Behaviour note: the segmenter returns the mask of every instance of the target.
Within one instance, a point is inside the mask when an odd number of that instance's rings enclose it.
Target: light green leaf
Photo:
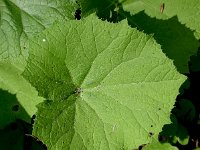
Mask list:
[[[34,125],[33,134],[45,143],[50,150],[73,149],[89,149],[93,150],[98,149],[106,150],[127,149],[137,148],[141,144],[149,143],[152,139],[152,134],[157,134],[161,131],[164,124],[170,123],[170,112],[173,107],[180,85],[185,81],[186,77],[178,73],[171,60],[166,57],[162,52],[159,46],[152,37],[148,36],[143,33],[129,27],[126,20],[116,24],[105,22],[97,19],[96,16],[92,15],[80,21],[73,21],[63,22],[56,24],[38,36],[32,39],[30,46],[30,55],[28,61],[27,67],[23,75],[38,90],[39,94],[49,100],[38,106],[38,111]]]
[[[119,0],[120,3],[121,1],[124,10],[129,12],[133,15],[139,12],[144,10],[146,14],[152,17],[155,17],[159,19],[168,19],[174,16],[177,16],[179,21],[183,24],[184,24],[189,28],[196,31],[196,33],[195,33],[198,38],[200,37],[200,11],[199,7],[200,5],[200,1],[198,0],[192,0],[183,2],[182,0],[153,0],[155,1],[148,0],[142,1],[144,0]],[[161,7],[164,5],[163,10]]]

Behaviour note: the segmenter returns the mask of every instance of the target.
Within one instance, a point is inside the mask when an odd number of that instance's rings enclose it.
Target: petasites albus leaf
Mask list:
[[[180,85],[185,81],[186,77],[178,73],[172,61],[165,56],[158,45],[152,37],[140,32],[133,28],[129,27],[126,20],[116,24],[110,23],[100,20],[95,15],[91,15],[80,21],[59,22],[33,39],[30,45],[30,54],[26,70],[23,74],[26,79],[38,90],[39,94],[48,100],[39,105],[34,125],[33,134],[46,144],[49,150],[75,149],[100,150],[133,149],[142,144],[149,143],[155,135],[160,132],[164,124],[170,123],[170,112],[173,107]]]

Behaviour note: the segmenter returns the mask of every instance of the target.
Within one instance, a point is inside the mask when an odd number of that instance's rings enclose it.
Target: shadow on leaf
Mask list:
[[[12,122],[15,122],[17,118],[28,122],[31,122],[31,118],[27,113],[23,107],[21,106],[16,97],[16,95],[12,94],[11,94],[8,92],[0,89],[0,115],[1,113],[0,120],[0,129],[4,128],[4,127]]]
[[[0,145],[5,149],[13,150],[20,149],[26,149],[28,148],[42,150],[46,149],[43,143],[42,144],[38,142],[38,140],[31,136],[29,137],[25,135],[31,135],[32,129],[31,122],[31,118],[17,100],[16,95],[10,93],[4,90],[0,89],[0,117]]]
[[[131,27],[135,27],[139,30],[144,32],[148,34],[152,34],[156,41],[160,44],[163,51],[170,59],[174,60],[174,63],[180,73],[187,73],[189,72],[188,63],[190,59],[190,56],[195,55],[197,51],[200,43],[199,42],[194,36],[193,31],[187,28],[179,22],[177,17],[175,15],[174,17],[167,20],[159,20],[155,18],[152,18],[148,16],[143,11],[133,16],[130,16],[130,14],[125,12],[120,13],[122,14],[122,15],[128,18],[129,25],[131,25]]]

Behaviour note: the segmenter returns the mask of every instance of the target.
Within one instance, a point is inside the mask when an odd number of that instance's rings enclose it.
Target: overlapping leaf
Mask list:
[[[25,67],[26,63],[26,59],[28,55],[28,45],[29,45],[27,41],[29,38],[34,36],[48,27],[58,20],[65,20],[74,19],[74,15],[75,11],[78,6],[75,2],[71,0],[67,1],[63,0],[56,0],[52,1],[44,0],[25,1],[17,0],[2,0],[0,3],[0,66],[0,88],[8,91],[16,95],[18,101],[24,108],[27,114],[31,117],[36,111],[35,105],[42,101],[42,98],[38,97],[35,90],[21,75]],[[4,108],[1,109],[5,112]],[[6,97],[4,100],[6,101]]]
[[[198,0],[192,0],[188,1],[176,0],[177,1],[171,0],[153,0],[155,1],[148,0],[142,1],[144,0],[119,0],[120,3],[121,1],[124,10],[128,11],[129,12],[133,15],[139,12],[144,10],[146,14],[147,14],[152,17],[155,17],[159,19],[168,19],[174,16],[177,16],[179,21],[183,24],[187,24],[185,25],[192,30],[194,30],[196,31],[196,35],[199,39],[200,35],[200,7],[199,9],[200,1]]]
[[[30,54],[26,70],[23,74],[38,91],[40,95],[44,96],[48,100],[37,107],[39,108],[34,126],[33,134],[45,143],[49,149],[55,150],[68,149],[100,149],[104,150],[109,149],[132,149],[149,142],[154,134],[158,134],[161,130],[163,125],[170,122],[169,115],[175,101],[175,98],[178,93],[178,89],[185,79],[185,77],[179,74],[174,67],[173,62],[164,55],[161,50],[159,45],[155,43],[152,37],[148,36],[129,27],[125,20],[117,24],[113,24],[99,20],[93,15],[81,21],[75,21],[63,22],[56,24],[52,27],[33,39],[30,46]]]
[[[59,20],[70,19],[74,18],[74,14],[77,7],[76,3],[71,0],[67,1],[63,0],[55,0],[53,1],[43,0],[25,1],[19,0],[1,0],[0,5],[1,9],[0,10],[1,15],[0,16],[0,38],[1,36],[0,43],[0,60],[4,59],[8,59],[12,61],[12,60],[20,55],[27,55],[27,49],[26,42],[28,38],[33,36],[37,34],[53,23],[54,21]]]
[[[197,18],[189,16],[191,15],[189,10],[184,11],[174,8],[178,6],[178,3],[185,6],[185,4],[181,2],[176,2],[160,1],[161,0],[153,1],[129,0],[119,0],[118,2],[113,0],[107,0],[105,4],[98,0],[94,2],[90,0],[80,0],[81,8],[83,11],[83,16],[86,14],[91,12],[90,9],[97,12],[97,15],[101,18],[105,18],[111,22],[115,22],[124,18],[128,18],[129,23],[132,27],[136,27],[140,30],[148,34],[153,34],[156,40],[162,47],[163,52],[170,58],[174,60],[174,63],[180,73],[188,73],[189,71],[188,63],[192,55],[195,55],[199,46],[199,41],[195,38],[193,30],[197,31],[198,27],[194,29],[189,25],[195,24]],[[166,10],[170,12],[174,13],[170,15],[166,15]],[[195,8],[195,10],[198,15],[199,10]],[[188,27],[186,22],[190,22]],[[190,21],[186,21],[189,17]],[[175,9],[172,12],[171,9]],[[100,3],[98,5],[95,3]]]
[[[190,56],[195,55],[199,46],[200,45],[198,40],[194,37],[193,32],[191,31],[183,25],[179,23],[177,18],[175,17],[171,18],[168,20],[161,20],[153,18],[148,17],[144,12],[141,12],[133,16],[131,16],[127,13],[123,14],[127,17],[128,17],[129,23],[132,27],[136,27],[141,30],[148,34],[153,34],[153,35],[156,40],[161,46],[163,51],[170,59],[174,60],[174,63],[180,73],[188,73],[189,71],[188,63],[190,59]]]

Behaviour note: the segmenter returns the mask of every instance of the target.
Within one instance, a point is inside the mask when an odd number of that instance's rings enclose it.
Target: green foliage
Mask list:
[[[26,56],[28,48],[26,42],[28,38],[36,35],[43,30],[48,27],[52,24],[57,20],[64,20],[64,19],[68,20],[74,18],[74,14],[77,7],[75,3],[71,0],[67,1],[63,0],[55,0],[50,2],[47,0],[36,0],[32,1],[10,0],[1,0],[0,3],[1,8],[0,25],[1,23],[0,34],[1,39],[0,42],[0,60],[4,59],[8,59],[11,61],[20,55]]]
[[[90,149],[118,149],[123,148],[130,149],[139,146],[140,143],[149,143],[149,133],[158,134],[164,124],[169,122],[167,119],[173,104],[173,100],[178,93],[178,88],[186,78],[180,75],[175,69],[171,60],[165,57],[160,48],[151,37],[139,32],[135,29],[128,27],[126,21],[116,24],[107,23],[97,19],[94,14],[81,21],[69,21],[65,23],[61,22],[53,26],[38,36],[34,38],[30,44],[30,56],[28,60],[27,68],[23,74],[36,88],[41,96],[53,101],[48,101],[38,106],[38,110],[37,119],[34,125],[33,134],[42,140],[47,144],[49,149],[62,149],[67,148]],[[126,79],[122,76],[126,73]],[[144,106],[148,101],[148,106]],[[138,141],[133,140],[138,138]]]
[[[4,0],[0,2],[1,7],[0,24],[1,25],[0,32],[0,88],[7,90],[12,94],[16,94],[16,98],[12,101],[17,101],[27,114],[29,118],[23,119],[25,117],[15,117],[25,120],[29,123],[31,117],[36,111],[35,105],[42,102],[43,98],[37,96],[37,92],[21,75],[26,65],[26,59],[28,56],[28,44],[27,40],[31,37],[36,35],[43,30],[48,27],[52,24],[57,20],[66,20],[74,18],[75,9],[79,6],[71,1],[66,2],[63,0],[58,0],[50,3],[45,0],[41,3],[41,1],[27,1],[23,2],[19,0],[16,1]],[[7,120],[14,121],[12,117],[8,117]],[[7,124],[4,120],[2,124]],[[0,101],[6,100],[8,98],[5,98]],[[6,104],[11,104],[10,102]],[[13,106],[11,105],[10,108]]]
[[[151,2],[144,2],[140,0],[134,0],[136,1],[131,0],[119,1],[119,3],[113,0],[113,1],[108,0],[109,4],[103,4],[98,0],[94,2],[87,3],[83,0],[80,0],[81,5],[84,1],[86,5],[82,5],[83,11],[83,15],[91,12],[86,7],[93,8],[92,13],[95,9],[97,11],[97,15],[101,18],[105,18],[108,20],[113,21],[120,20],[126,18],[128,19],[130,25],[137,28],[142,31],[148,34],[152,34],[156,41],[161,44],[163,52],[171,59],[174,60],[174,64],[175,64],[179,72],[184,73],[189,73],[188,62],[190,60],[190,56],[196,54],[197,50],[200,45],[198,40],[195,38],[193,30],[189,29],[189,27],[193,28],[197,31],[200,36],[200,30],[199,23],[194,26],[187,19],[192,17],[189,17],[190,13],[185,13],[185,15],[180,13],[183,12],[172,7],[176,6],[185,4],[181,2],[181,0],[176,1],[177,5],[174,5],[174,2],[170,1],[165,3],[166,2],[158,0]],[[164,11],[162,14],[160,11],[160,5],[164,3]],[[171,14],[171,8],[175,14],[181,14],[177,16]],[[122,7],[124,10],[115,11]],[[187,22],[189,26],[182,25]],[[179,22],[180,18],[185,22]],[[169,9],[169,14],[165,11]],[[116,13],[119,14],[120,17],[116,16]],[[101,3],[101,5],[97,5],[96,3]],[[193,7],[189,8],[193,10]],[[158,18],[152,18],[156,16]],[[124,12],[126,11],[131,13]],[[89,6],[92,5],[93,7]]]
[[[198,14],[200,13],[199,4],[200,6],[200,1],[198,0],[185,1],[185,3],[184,4],[182,0],[171,1],[173,0],[156,0],[152,1],[134,0],[119,0],[119,2],[122,2],[123,9],[131,13],[131,15],[137,14],[139,12],[144,10],[146,14],[147,14],[152,17],[156,17],[156,18],[165,20],[174,17],[172,16],[177,16],[179,21],[182,23],[180,24],[184,24],[189,28],[196,31],[196,36],[199,37],[200,33],[200,19]]]
[[[182,73],[199,72],[199,55],[197,51],[199,47],[200,31],[199,12],[200,2],[196,0],[187,1],[156,0],[152,1],[132,0],[79,0],[36,0],[32,1],[12,0],[0,0],[0,7],[0,139],[0,146],[6,149],[43,149],[47,148],[51,150],[72,149],[110,150],[121,149],[131,150],[136,149],[153,150],[160,149],[173,150],[177,149],[174,145],[187,145],[191,143],[192,136],[184,123],[197,121],[198,108],[193,104],[193,100],[188,100],[186,94],[190,89],[189,79],[182,85],[186,78]],[[175,102],[180,90],[181,98]],[[158,142],[158,134],[161,139],[162,143]],[[75,20],[79,14],[80,20]]]

